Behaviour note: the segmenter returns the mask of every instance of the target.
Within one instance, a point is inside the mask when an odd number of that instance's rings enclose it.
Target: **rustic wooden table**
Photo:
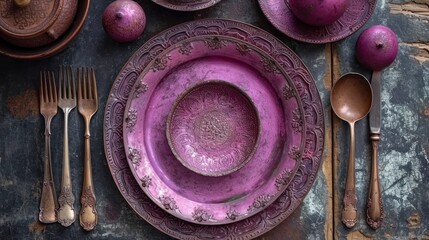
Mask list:
[[[37,61],[20,61],[0,56],[0,133],[0,239],[168,239],[169,237],[138,217],[125,201],[114,183],[106,162],[103,144],[103,112],[112,83],[121,68],[136,49],[154,35],[169,27],[191,20],[207,18],[222,18],[238,20],[252,24],[272,33],[297,53],[313,75],[320,93],[325,110],[326,136],[324,159],[313,187],[299,208],[285,221],[258,239],[429,239],[429,105],[429,2],[425,0],[406,1],[402,0],[378,1],[374,14],[364,27],[346,39],[332,44],[315,45],[302,43],[292,40],[275,29],[263,15],[256,0],[224,0],[209,9],[193,12],[177,12],[163,8],[149,1],[139,0],[146,12],[148,23],[144,34],[136,41],[129,44],[118,44],[109,39],[102,29],[101,14],[110,1],[93,1],[86,24],[79,36],[66,50],[51,58]],[[39,70],[56,70],[61,64],[70,64],[74,66],[93,66],[97,72],[100,103],[99,110],[92,120],[92,152],[95,187],[98,203],[99,223],[93,231],[87,233],[76,223],[67,229],[58,224],[42,225],[37,219],[41,189],[43,144],[43,120],[38,108]],[[354,49],[358,34],[370,25],[385,24],[397,33],[400,44],[397,60],[383,73],[382,86],[382,130],[380,148],[380,177],[385,213],[383,226],[374,232],[365,222],[365,208],[370,168],[369,128],[367,118],[358,123],[356,129],[356,171],[359,221],[355,228],[350,230],[345,228],[340,221],[346,166],[349,133],[347,125],[332,114],[329,99],[330,89],[340,75],[352,71],[361,73],[370,78],[370,71],[359,66],[355,58]],[[75,110],[70,117],[70,148],[74,194],[79,197],[81,187],[83,146],[82,142],[83,120]],[[58,190],[60,179],[62,144],[62,134],[54,134],[52,138],[54,178]],[[62,133],[62,113],[53,120],[52,132]]]

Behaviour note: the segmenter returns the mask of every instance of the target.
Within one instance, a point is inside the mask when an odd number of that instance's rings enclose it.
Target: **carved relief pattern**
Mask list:
[[[137,98],[141,96],[142,94],[146,93],[148,89],[148,85],[144,82],[142,81],[144,80],[140,80],[137,85],[135,91],[135,96],[133,97]]]
[[[236,220],[237,218],[240,214],[240,213],[235,210],[231,209],[229,210],[228,210],[226,214],[227,218],[227,219]]]
[[[284,185],[288,184],[292,175],[292,172],[288,169],[286,169],[277,177],[275,185],[279,191],[283,188]]]
[[[233,88],[220,85],[206,85],[193,90],[185,98],[181,99],[175,109],[174,116],[171,120],[171,138],[173,143],[174,149],[180,157],[183,164],[198,172],[202,172],[212,175],[216,175],[235,170],[245,162],[251,154],[257,140],[259,127],[256,112],[251,105],[243,95]]]
[[[137,121],[137,110],[133,109],[130,109],[127,115],[126,122],[126,127],[128,128],[132,128],[136,125]]]
[[[146,188],[150,186],[152,182],[152,179],[148,176],[144,176],[144,177],[140,179],[142,183],[141,183],[143,188]]]
[[[152,0],[152,1],[168,8],[180,11],[200,10],[211,6],[219,2],[221,0],[178,0],[174,1],[166,0]]]
[[[133,148],[129,148],[128,151],[129,151],[128,158],[133,164],[139,165],[141,160],[141,155],[138,149]]]
[[[225,46],[225,42],[216,37],[213,38],[209,40],[205,41],[206,46],[211,50],[217,50],[223,48]]]
[[[269,195],[262,195],[256,198],[251,206],[249,206],[248,211],[249,212],[250,212],[256,209],[264,208],[268,203],[271,199],[271,196]]]
[[[86,187],[83,191],[81,198],[81,200],[82,208],[86,207],[90,207],[94,209],[95,212],[95,207],[96,199],[95,199],[93,191],[91,187]]]
[[[133,175],[127,164],[127,157],[124,151],[117,151],[123,144],[122,133],[123,115],[123,108],[117,108],[125,105],[131,89],[122,87],[125,84],[134,84],[144,67],[135,67],[149,64],[151,56],[155,56],[162,50],[182,40],[195,36],[220,34],[240,39],[257,46],[270,54],[279,54],[276,58],[288,74],[299,72],[307,72],[306,68],[296,55],[270,34],[242,23],[224,20],[207,19],[180,25],[171,31],[162,33],[158,36],[157,41],[149,41],[140,48],[126,65],[112,87],[112,93],[107,102],[105,116],[105,135],[106,157],[114,178],[124,197],[140,216],[160,230],[176,238],[197,240],[203,238],[254,238],[276,226],[290,215],[295,210],[299,203],[312,186],[318,171],[323,151],[324,133],[324,119],[322,107],[314,81],[309,73],[300,78],[290,77],[295,85],[303,83],[302,91],[309,93],[309,97],[302,102],[303,106],[313,106],[317,111],[311,112],[314,116],[316,125],[308,124],[302,126],[302,131],[312,133],[314,140],[311,145],[306,146],[306,151],[311,152],[311,157],[300,164],[291,182],[281,196],[262,212],[251,217],[246,220],[218,226],[211,226],[195,224],[180,220],[158,207],[143,192],[137,185],[133,184]],[[266,47],[265,42],[271,42],[270,46]],[[240,29],[241,33],[235,30]]]
[[[167,66],[169,61],[171,60],[171,56],[167,55],[164,55],[160,57],[155,59],[155,61],[151,68],[151,69],[153,72],[165,70]]]
[[[292,147],[289,152],[290,153],[288,153],[291,158],[295,160],[299,160],[301,157],[301,155],[299,147],[296,146],[292,146]]]
[[[301,117],[300,111],[297,107],[292,113],[292,128],[297,132],[302,132],[303,126],[303,119]]]
[[[373,203],[374,199],[373,199],[369,197],[368,199],[367,208],[367,220],[366,220],[369,226],[375,230],[381,227],[381,225],[384,219],[384,210],[382,200],[382,198],[379,198],[375,201],[378,201],[378,205],[380,208],[380,218],[376,221],[370,217],[368,211],[371,207]]]
[[[285,100],[288,100],[294,97],[295,97],[295,93],[293,88],[286,86],[283,89],[283,96]]]
[[[20,8],[16,7],[14,1],[10,0],[0,0],[1,17],[6,19],[10,18],[14,18],[14,26],[22,30],[46,19],[49,15],[45,13],[50,13],[49,9],[52,9],[54,0],[37,1],[37,4],[30,4],[24,8]]]
[[[250,53],[251,52],[251,48],[247,47],[249,46],[245,44],[236,43],[237,47],[237,51],[243,56],[244,56]]]
[[[166,210],[170,210],[174,211],[178,209],[178,208],[174,199],[170,197],[166,196],[162,196],[160,197],[159,198],[159,199],[162,205],[163,205]]]
[[[211,219],[212,217],[211,213],[210,215],[206,210],[200,208],[196,208],[192,214],[193,219],[198,222],[205,222]]]
[[[180,53],[183,55],[188,55],[192,52],[193,48],[192,44],[190,42],[186,42],[186,41],[182,43],[180,47],[179,52]]]
[[[273,60],[266,58],[264,58],[261,60],[265,70],[270,73],[277,74],[281,74],[281,72],[278,68],[276,62],[272,61]]]
[[[64,186],[61,191],[60,195],[58,199],[59,206],[64,206],[65,204],[69,205],[72,209],[74,208],[73,206],[75,199],[70,186]]]

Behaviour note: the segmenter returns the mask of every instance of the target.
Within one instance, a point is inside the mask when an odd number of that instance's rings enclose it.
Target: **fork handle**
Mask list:
[[[89,127],[89,120],[86,124],[85,142],[84,153],[84,171],[83,186],[81,196],[80,224],[86,231],[90,231],[96,226],[97,222],[97,214],[95,206],[96,204],[96,199],[93,186],[92,174],[91,163],[90,140]]]
[[[68,137],[68,117],[70,110],[66,109],[68,110],[64,110],[64,141],[63,158],[62,175],[61,188],[61,192],[58,200],[59,204],[58,217],[58,221],[61,225],[66,227],[71,225],[75,221],[76,217],[74,205],[75,198],[73,194],[71,181],[70,170],[69,154]]]
[[[44,174],[40,204],[39,221],[43,223],[52,223],[57,221],[56,211],[58,207],[58,204],[53,180],[51,162],[50,136],[51,135],[50,128],[50,123],[51,119],[50,118],[46,120],[45,129],[45,142],[44,165]]]

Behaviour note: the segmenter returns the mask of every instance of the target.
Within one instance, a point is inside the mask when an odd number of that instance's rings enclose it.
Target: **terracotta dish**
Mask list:
[[[12,0],[7,2],[0,2],[0,11],[2,11],[2,16],[0,19],[0,35],[2,39],[0,42],[0,54],[19,59],[39,59],[49,57],[56,54],[65,48],[77,35],[81,29],[87,16],[90,4],[90,0],[63,1],[31,1],[28,6],[18,8]],[[20,17],[32,14],[39,16],[41,12],[45,12],[46,18],[39,17],[32,21],[32,26],[24,23],[16,25],[19,21]],[[32,6],[36,4],[37,2],[37,6]]]

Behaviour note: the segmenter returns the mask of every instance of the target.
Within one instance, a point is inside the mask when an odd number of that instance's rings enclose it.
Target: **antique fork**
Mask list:
[[[57,221],[56,211],[58,206],[52,173],[51,159],[50,140],[51,133],[50,126],[51,122],[57,111],[57,96],[54,76],[53,72],[43,71],[45,72],[40,72],[40,80],[41,84],[40,91],[40,112],[43,116],[45,120],[45,133],[44,131],[45,139],[44,166],[44,174],[40,206],[39,219],[41,223],[52,223]]]
[[[83,116],[85,124],[85,136],[84,159],[84,171],[83,184],[81,198],[80,224],[85,230],[89,231],[93,229],[97,223],[97,215],[95,206],[96,200],[93,185],[91,163],[90,140],[90,121],[92,116],[96,113],[98,106],[98,101],[96,83],[94,69],[82,68],[81,71],[77,70],[78,82],[78,109],[81,115]]]
[[[75,81],[72,72],[70,65],[69,67],[61,66],[59,72],[58,102],[58,106],[64,111],[64,133],[62,173],[61,192],[58,200],[59,204],[59,208],[57,213],[58,221],[60,224],[66,227],[71,225],[75,220],[75,216],[74,203],[75,199],[72,190],[72,186],[70,172],[68,137],[68,118],[69,114],[76,106],[76,92]]]

